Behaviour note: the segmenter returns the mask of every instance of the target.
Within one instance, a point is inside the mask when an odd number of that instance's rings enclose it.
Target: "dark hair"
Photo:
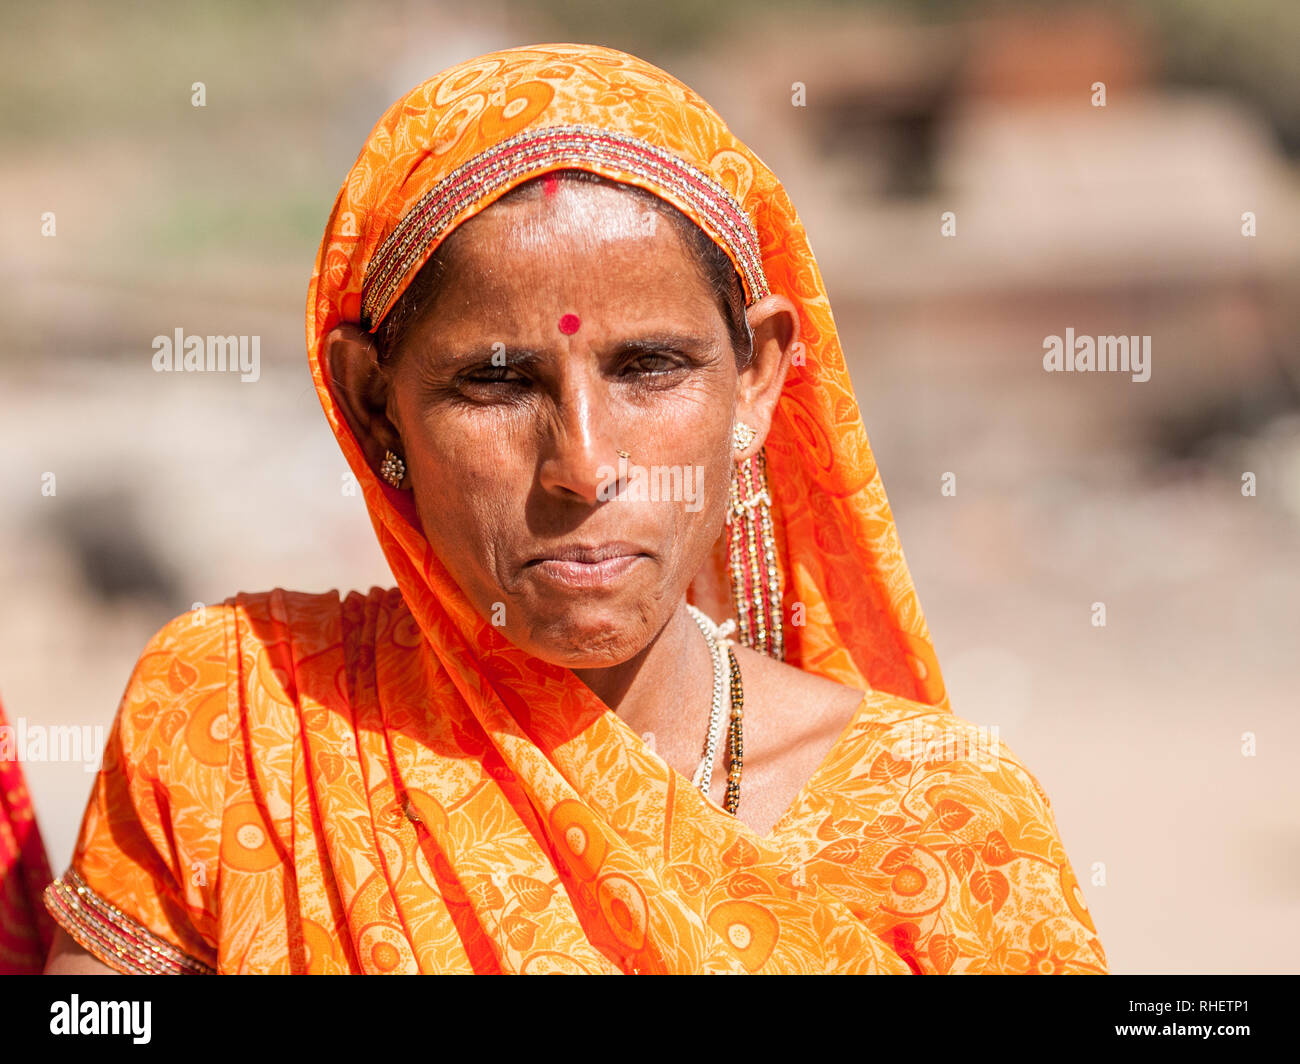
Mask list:
[[[563,181],[609,185],[638,198],[650,209],[655,210],[672,224],[695,260],[703,280],[710,285],[727,328],[738,368],[745,368],[753,357],[753,342],[745,311],[744,293],[740,278],[728,254],[696,223],[674,206],[648,190],[616,181],[586,170],[564,169],[539,175],[521,183],[496,202],[535,196],[540,193],[542,179],[555,178]],[[457,232],[453,232],[434,252],[374,332],[381,362],[390,359],[400,351],[412,332],[435,302]]]

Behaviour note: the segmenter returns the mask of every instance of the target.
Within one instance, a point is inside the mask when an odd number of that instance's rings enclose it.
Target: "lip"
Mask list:
[[[524,566],[548,582],[575,589],[589,589],[612,584],[649,556],[634,544],[621,542],[596,545],[571,544],[552,549],[545,554],[529,560]]]

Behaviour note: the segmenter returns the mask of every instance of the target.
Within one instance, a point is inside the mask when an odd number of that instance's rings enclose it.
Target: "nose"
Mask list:
[[[603,381],[583,374],[562,382],[546,431],[539,477],[543,489],[554,495],[593,505],[613,498],[619,469],[619,458],[609,397]]]

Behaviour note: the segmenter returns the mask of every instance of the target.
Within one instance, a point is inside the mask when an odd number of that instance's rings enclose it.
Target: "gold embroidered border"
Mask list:
[[[214,969],[187,954],[154,933],[94,892],[74,869],[69,869],[47,887],[43,896],[45,906],[57,923],[80,945],[106,964],[126,974],[215,974]]]
[[[544,127],[523,132],[481,152],[445,176],[416,203],[377,250],[367,267],[362,290],[363,324],[373,329],[407,273],[416,266],[461,210],[524,175],[537,174],[563,166],[588,164],[624,171],[652,182],[686,201],[719,236],[739,266],[751,303],[769,294],[757,233],[743,206],[713,177],[672,153],[629,135],[581,125]]]

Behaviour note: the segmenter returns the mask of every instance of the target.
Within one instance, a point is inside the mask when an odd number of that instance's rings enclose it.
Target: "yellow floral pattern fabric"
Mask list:
[[[795,803],[765,839],[709,803],[612,714],[549,712],[538,703],[537,677],[513,677],[509,716],[492,735],[456,699],[457,679],[434,666],[400,593],[375,589],[368,595],[265,593],[181,617],[161,631],[142,656],[119,712],[72,866],[87,885],[159,939],[220,972],[1104,972],[1104,954],[1037,782],[1010,753],[949,713],[873,691]],[[113,953],[94,949],[109,964],[126,968]]]

